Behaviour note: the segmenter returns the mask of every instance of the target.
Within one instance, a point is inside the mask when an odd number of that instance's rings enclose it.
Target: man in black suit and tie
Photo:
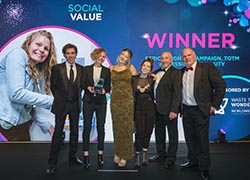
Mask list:
[[[163,52],[160,59],[161,68],[153,73],[156,74],[156,79],[154,87],[154,98],[155,98],[157,114],[155,126],[155,135],[157,154],[154,156],[149,158],[149,162],[158,161],[165,161],[165,168],[172,168],[175,164],[176,156],[178,145],[178,129],[177,118],[181,103],[181,72],[172,66],[172,54],[169,52]],[[166,125],[167,126],[169,141],[169,145],[166,153]]]
[[[55,131],[52,138],[50,153],[48,162],[49,166],[46,172],[48,176],[55,173],[55,166],[56,166],[61,145],[61,139],[63,131],[65,121],[67,114],[70,122],[70,140],[69,144],[70,148],[69,153],[69,164],[79,165],[83,164],[76,154],[77,153],[78,135],[79,116],[80,108],[80,97],[81,91],[80,87],[81,79],[81,75],[83,70],[82,66],[75,63],[75,61],[77,54],[77,47],[72,44],[67,44],[63,47],[62,51],[66,60],[66,62],[53,66],[52,71],[50,82],[51,84],[51,88],[54,98],[51,112],[55,114]]]
[[[212,63],[200,63],[196,61],[196,55],[193,49],[189,48],[184,48],[182,55],[183,63],[187,66],[182,69],[183,75],[182,84],[183,82],[182,94],[183,96],[182,103],[183,125],[186,143],[188,148],[188,156],[189,162],[180,165],[184,168],[190,168],[198,166],[200,170],[202,178],[206,180],[210,179],[209,167],[210,163],[209,142],[209,138],[208,134],[209,130],[209,121],[210,115],[215,113],[215,111],[220,105],[225,93],[226,83],[222,78],[219,72]]]

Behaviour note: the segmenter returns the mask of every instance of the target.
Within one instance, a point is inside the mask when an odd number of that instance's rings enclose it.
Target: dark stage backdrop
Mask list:
[[[38,29],[47,29],[53,33],[56,43],[58,62],[63,61],[61,50],[62,46],[69,42],[76,44],[79,48],[78,63],[84,65],[91,64],[90,53],[95,47],[102,47],[108,50],[106,65],[115,64],[118,55],[122,49],[127,47],[133,50],[133,57],[132,62],[138,70],[141,61],[147,57],[152,57],[155,61],[155,69],[159,67],[159,56],[164,51],[172,52],[174,60],[173,65],[178,68],[184,67],[181,60],[181,50],[185,47],[191,47],[196,50],[199,62],[213,62],[220,71],[227,84],[226,95],[216,115],[211,117],[210,130],[210,141],[216,138],[218,129],[225,131],[228,140],[237,140],[250,135],[250,97],[249,86],[250,82],[249,69],[249,55],[250,29],[249,25],[250,15],[250,2],[246,0],[114,0],[55,0],[51,1],[37,0],[0,0],[0,56],[1,60],[11,49],[20,46],[27,34]],[[106,126],[107,132],[106,140],[112,140],[111,116],[109,111]],[[45,138],[51,137],[33,134],[34,139]],[[34,126],[31,130],[36,132],[41,131]],[[83,115],[79,125],[82,126]],[[97,135],[94,131],[93,141]],[[93,128],[95,122],[95,118],[93,118]],[[51,116],[48,111],[46,115]],[[183,139],[183,134],[179,137]]]

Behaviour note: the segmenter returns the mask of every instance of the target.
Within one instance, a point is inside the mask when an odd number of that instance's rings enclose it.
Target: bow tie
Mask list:
[[[164,71],[165,73],[165,69],[160,68],[159,72],[160,71]]]
[[[193,71],[193,67],[189,67],[188,69],[186,66],[185,71],[190,71],[188,70]]]

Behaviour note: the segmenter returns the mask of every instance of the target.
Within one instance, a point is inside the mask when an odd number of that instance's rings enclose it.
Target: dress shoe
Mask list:
[[[211,176],[210,175],[209,171],[207,170],[202,170],[201,172],[201,176],[203,180],[209,180]]]
[[[174,161],[168,160],[165,162],[165,168],[169,169],[173,167],[175,165]]]
[[[55,166],[53,165],[49,165],[49,166],[46,171],[46,174],[49,175],[53,175],[55,172]]]
[[[198,163],[196,163],[188,161],[188,162],[185,163],[180,165],[182,168],[189,168],[198,167]]]
[[[90,166],[89,156],[84,156],[83,164],[86,169],[88,169]]]
[[[158,155],[155,155],[149,158],[149,162],[161,162],[165,161],[165,157],[161,156],[157,154]]]
[[[70,164],[80,166],[83,164],[81,160],[76,156],[75,157],[71,157],[69,161]]]
[[[103,154],[98,154],[98,166],[101,167],[104,165]]]

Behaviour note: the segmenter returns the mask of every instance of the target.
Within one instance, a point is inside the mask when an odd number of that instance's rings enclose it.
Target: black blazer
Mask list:
[[[66,64],[65,62],[63,63],[54,65],[52,68],[51,76],[50,80],[51,86],[51,90],[54,97],[54,99],[52,107],[51,112],[59,116],[63,113],[65,105],[69,100],[68,97],[68,80],[66,68]],[[83,67],[81,65],[77,64],[76,65],[77,74],[73,84],[75,88],[74,93],[74,102],[79,104],[80,100],[81,89],[80,88],[80,83],[82,72]],[[80,111],[80,106],[79,109]]]
[[[84,67],[82,75],[81,86],[84,90],[84,92],[83,101],[88,102],[94,101],[98,103],[106,103],[106,95],[104,94],[96,94],[96,96],[94,96],[94,94],[89,92],[87,88],[89,86],[94,86],[93,71],[94,64],[87,66]],[[100,78],[103,78],[104,80],[104,84],[103,88],[104,88],[106,93],[110,92],[111,86],[111,74],[109,68],[102,66],[102,68]]]
[[[222,100],[223,100],[225,93],[226,84],[222,77],[221,77],[220,73],[213,63],[200,63],[198,61],[195,69],[194,80],[194,97],[197,104],[200,109],[204,114],[209,115],[210,113],[210,107],[212,106],[216,108],[220,106]],[[184,73],[185,67],[181,69],[182,73]]]
[[[156,103],[156,107],[157,111],[161,114],[168,114],[172,112],[178,113],[180,111],[180,107],[182,98],[182,88],[181,71],[171,66],[163,76],[160,81],[157,87],[156,92],[156,99],[157,99]],[[159,69],[154,72],[154,74],[161,70]]]

